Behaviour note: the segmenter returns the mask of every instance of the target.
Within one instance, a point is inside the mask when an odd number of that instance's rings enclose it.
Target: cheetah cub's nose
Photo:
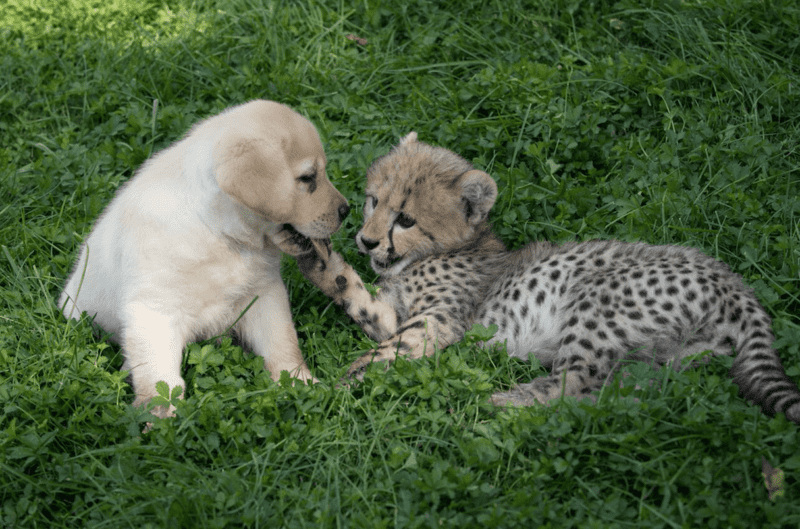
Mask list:
[[[378,246],[379,242],[378,240],[369,239],[365,237],[361,236],[360,240],[364,247],[369,251],[373,250],[374,248]]]

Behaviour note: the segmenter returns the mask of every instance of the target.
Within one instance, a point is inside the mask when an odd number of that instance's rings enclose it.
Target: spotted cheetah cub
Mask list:
[[[323,242],[314,241],[315,251],[299,255],[298,262],[303,273],[347,312],[379,346],[354,362],[348,375],[360,377],[371,361],[391,362],[398,354],[417,359],[462,339],[474,322],[499,327],[491,342],[505,342],[509,355],[525,359],[532,354],[552,373],[493,396],[493,404],[529,406],[535,402],[546,403],[563,395],[584,396],[602,387],[623,359],[645,360],[659,365],[707,350],[716,355],[737,355],[731,373],[744,397],[759,404],[766,413],[784,412],[791,421],[800,422],[800,390],[785,374],[773,343],[770,319],[750,289],[726,265],[692,248],[599,240],[558,245],[538,241],[511,253],[491,231],[486,218],[498,194],[494,180],[451,151],[421,143],[412,131],[388,154],[376,160],[368,171],[363,226],[355,238],[360,251],[370,254],[372,268],[381,275],[377,297],[371,296],[356,273]]]

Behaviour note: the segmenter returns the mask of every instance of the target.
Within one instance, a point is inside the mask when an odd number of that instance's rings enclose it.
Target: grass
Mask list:
[[[408,131],[459,153],[496,177],[501,192],[491,217],[496,230],[512,248],[532,239],[614,238],[696,246],[731,265],[756,292],[771,315],[785,367],[800,381],[800,36],[800,8],[792,1],[711,0],[676,2],[507,0],[469,3],[431,0],[346,2],[87,0],[12,0],[3,4],[0,26],[0,466],[0,525],[7,527],[511,527],[797,527],[800,521],[800,430],[782,417],[769,418],[740,399],[726,375],[729,359],[716,359],[704,368],[674,374],[636,366],[622,387],[606,388],[595,405],[566,400],[558,405],[499,414],[486,403],[491,392],[541,373],[539,367],[475,347],[478,335],[420,362],[399,362],[386,373],[369,372],[364,384],[351,390],[334,387],[348,363],[373,345],[343,313],[303,280],[292,261],[283,263],[302,349],[321,383],[310,387],[272,382],[255,359],[229,340],[190,345],[184,361],[188,392],[173,420],[159,420],[143,435],[149,413],[129,407],[134,396],[120,371],[120,351],[92,333],[88,323],[66,323],[54,305],[83,237],[116,190],[148,156],[181,137],[194,121],[258,96],[278,100],[299,109],[317,125],[329,156],[329,176],[355,207],[333,243],[368,281],[375,278],[352,240],[358,228],[366,167]],[[783,488],[771,498],[762,477],[762,460],[784,472]]]

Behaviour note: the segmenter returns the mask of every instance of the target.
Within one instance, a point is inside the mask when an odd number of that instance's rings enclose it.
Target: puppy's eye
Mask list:
[[[372,196],[368,196],[367,199],[367,203],[373,208],[377,207],[378,201],[377,197]]]
[[[401,228],[406,229],[413,227],[417,222],[412,218],[406,214],[401,212],[397,217],[396,222]]]
[[[299,181],[305,184],[312,184],[315,182],[316,178],[316,173],[312,173],[308,174],[302,175],[296,179]]]

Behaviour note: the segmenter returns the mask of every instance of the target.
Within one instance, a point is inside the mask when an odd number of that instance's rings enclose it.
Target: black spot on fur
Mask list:
[[[406,331],[412,329],[420,329],[425,327],[425,323],[421,319],[416,321],[408,324],[397,329],[396,334],[401,334]]]

